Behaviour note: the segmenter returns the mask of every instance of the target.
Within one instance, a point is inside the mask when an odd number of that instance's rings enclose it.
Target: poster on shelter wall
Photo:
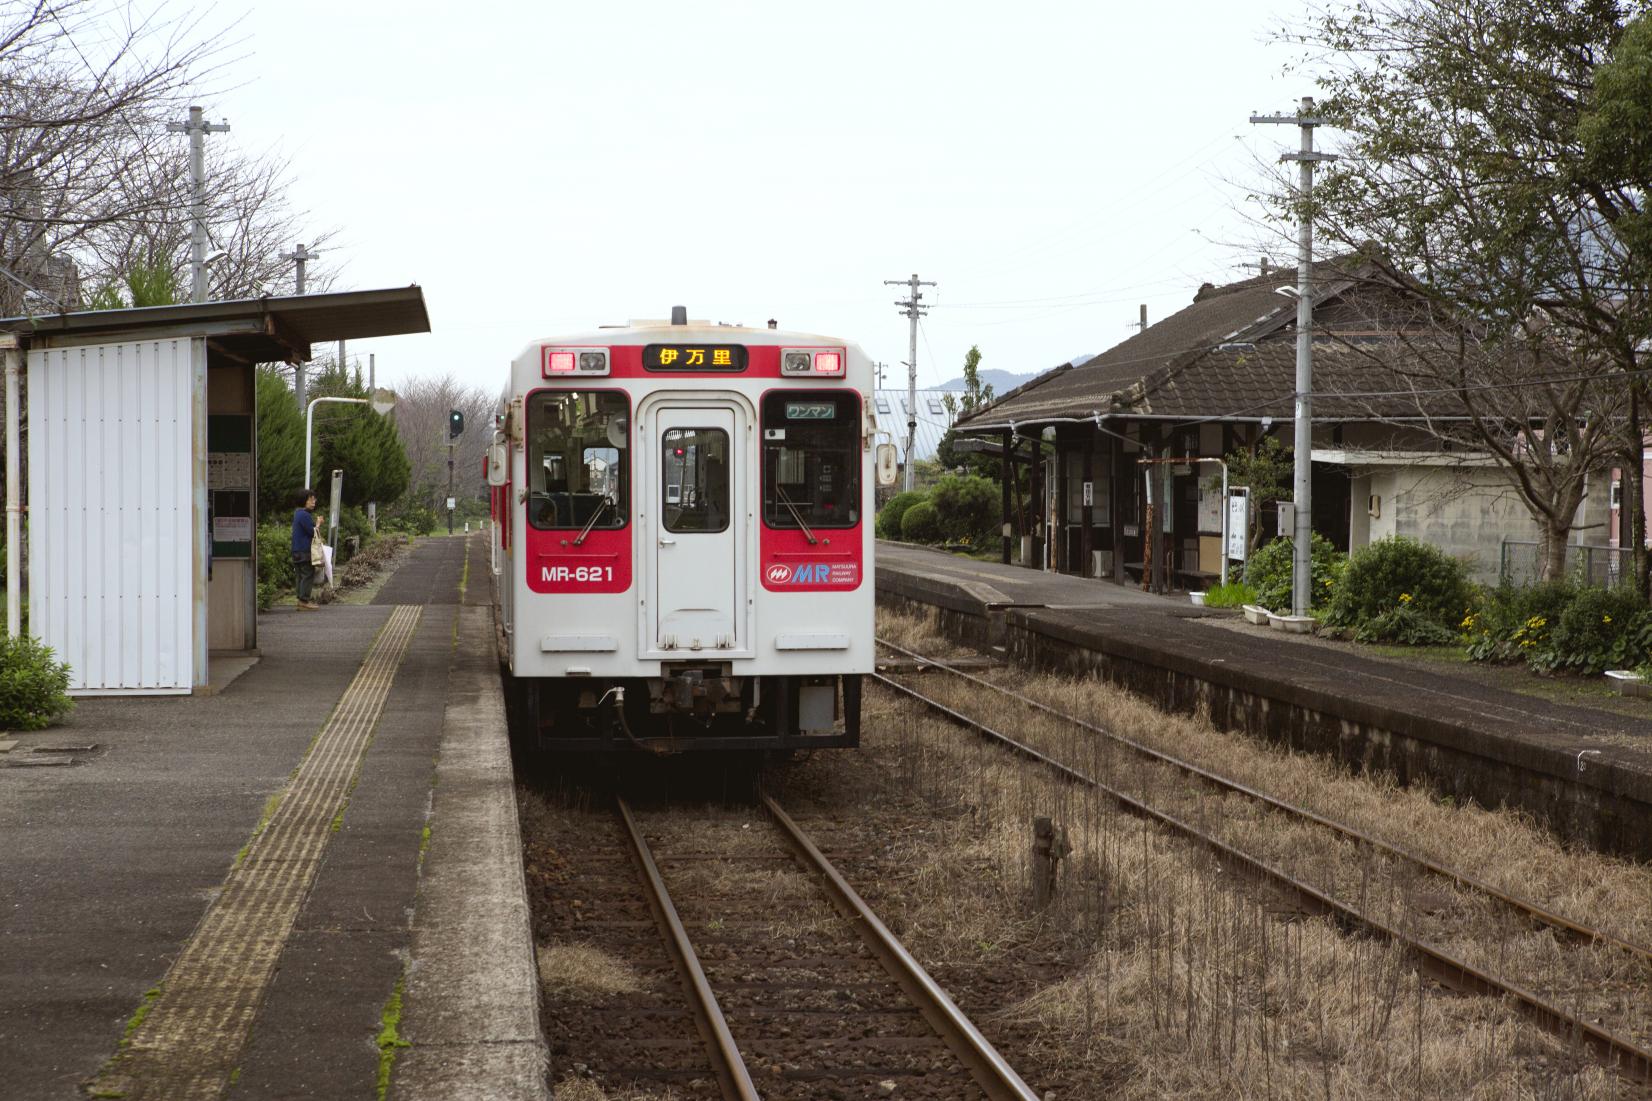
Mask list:
[[[1091,493],[1092,523],[1094,527],[1108,527],[1110,523],[1110,489],[1108,472],[1104,463],[1095,462],[1092,469]],[[1068,461],[1067,500],[1067,522],[1077,523],[1081,522],[1085,482],[1082,477],[1081,455],[1076,454]]]
[[[1222,535],[1222,501],[1221,484],[1219,479],[1200,476],[1199,482],[1198,517],[1198,532],[1203,534]]]

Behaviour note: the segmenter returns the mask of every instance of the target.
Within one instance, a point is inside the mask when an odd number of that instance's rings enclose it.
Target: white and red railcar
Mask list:
[[[518,703],[543,746],[572,751],[640,746],[719,750],[857,745],[862,677],[874,669],[873,511],[875,481],[893,479],[893,448],[876,446],[869,403],[873,367],[859,347],[838,338],[691,322],[679,306],[669,322],[641,322],[534,342],[513,361],[503,423],[489,457],[501,616]]]

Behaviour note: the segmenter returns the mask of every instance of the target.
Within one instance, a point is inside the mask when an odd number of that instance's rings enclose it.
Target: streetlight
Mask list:
[[[305,465],[304,486],[310,489],[312,447],[313,425],[313,417],[316,405],[326,402],[354,404],[369,404],[379,415],[386,415],[394,408],[397,400],[395,393],[390,390],[381,388],[375,390],[372,399],[326,396],[313,399],[308,404],[306,411],[305,452]]]

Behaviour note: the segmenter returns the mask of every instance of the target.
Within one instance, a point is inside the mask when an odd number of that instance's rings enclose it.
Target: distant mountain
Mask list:
[[[980,382],[985,385],[991,385],[995,394],[1003,394],[1035,377],[1035,373],[1018,374],[999,369],[988,369],[979,371]],[[956,391],[965,391],[965,381],[961,376],[944,383],[936,388],[941,390]]]
[[[979,371],[981,383],[992,386],[995,396],[1001,396],[1033,379],[1043,372],[1014,373],[999,369],[990,368]],[[962,391],[966,388],[964,380],[961,376],[941,384],[937,389],[951,391]],[[1071,362],[1075,365],[1080,365],[1092,358],[1093,354],[1082,354],[1072,358]]]

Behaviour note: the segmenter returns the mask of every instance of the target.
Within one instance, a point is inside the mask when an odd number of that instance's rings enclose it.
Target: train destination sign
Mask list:
[[[742,345],[706,344],[647,344],[643,350],[643,366],[649,370],[674,371],[742,372],[747,368],[747,349]]]
[[[832,420],[837,412],[835,402],[826,401],[824,402],[787,402],[785,408],[786,420]]]

